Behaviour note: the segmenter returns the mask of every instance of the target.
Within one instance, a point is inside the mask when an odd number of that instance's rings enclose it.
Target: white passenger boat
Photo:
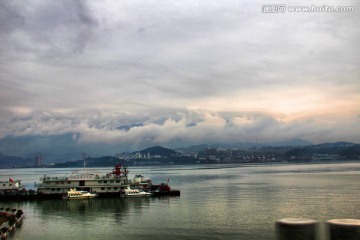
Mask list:
[[[149,192],[146,192],[140,189],[133,189],[129,187],[123,190],[122,191],[120,196],[123,197],[147,197],[153,195]]]
[[[87,199],[94,198],[98,195],[97,194],[86,192],[88,191],[79,191],[75,189],[70,189],[64,197],[64,199]]]

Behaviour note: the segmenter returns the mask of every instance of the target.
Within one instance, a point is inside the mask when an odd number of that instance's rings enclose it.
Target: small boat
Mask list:
[[[151,192],[152,192],[154,196],[180,196],[180,190],[174,189],[172,189],[168,184],[168,183],[162,183],[158,185],[152,185],[151,188]]]
[[[90,193],[86,191],[79,191],[75,189],[70,189],[64,197],[64,199],[88,199],[93,198],[97,196],[97,194]]]
[[[123,197],[145,197],[153,195],[149,192],[146,192],[140,189],[133,189],[129,187],[125,188],[127,189],[123,189],[120,196]]]

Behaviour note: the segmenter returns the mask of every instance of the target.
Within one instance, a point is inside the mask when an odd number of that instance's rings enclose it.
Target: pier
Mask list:
[[[23,211],[21,210],[6,208],[0,208],[0,238],[1,240],[5,240],[14,235],[15,231],[15,229],[21,227],[23,221],[24,215]]]

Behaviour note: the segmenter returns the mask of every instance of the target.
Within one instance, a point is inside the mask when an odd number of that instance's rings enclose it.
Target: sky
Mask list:
[[[131,149],[159,145],[190,145],[211,142],[256,142],[263,143],[300,138],[315,143],[345,141],[360,143],[360,2],[356,0],[304,0],[300,1],[282,0],[252,0],[247,1],[225,0],[191,0],[174,1],[156,0],[88,1],[65,0],[61,1],[43,0],[22,1],[18,0],[1,0],[0,8],[0,138],[28,136],[53,136],[71,133],[78,143],[113,144]],[[354,8],[352,12],[290,12],[289,6],[349,6]],[[269,4],[282,5],[286,7],[283,12],[267,13]]]

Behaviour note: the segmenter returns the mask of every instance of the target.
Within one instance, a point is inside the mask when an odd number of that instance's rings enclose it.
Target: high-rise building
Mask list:
[[[43,166],[43,159],[41,155],[36,155],[38,156],[35,156],[34,166]]]

